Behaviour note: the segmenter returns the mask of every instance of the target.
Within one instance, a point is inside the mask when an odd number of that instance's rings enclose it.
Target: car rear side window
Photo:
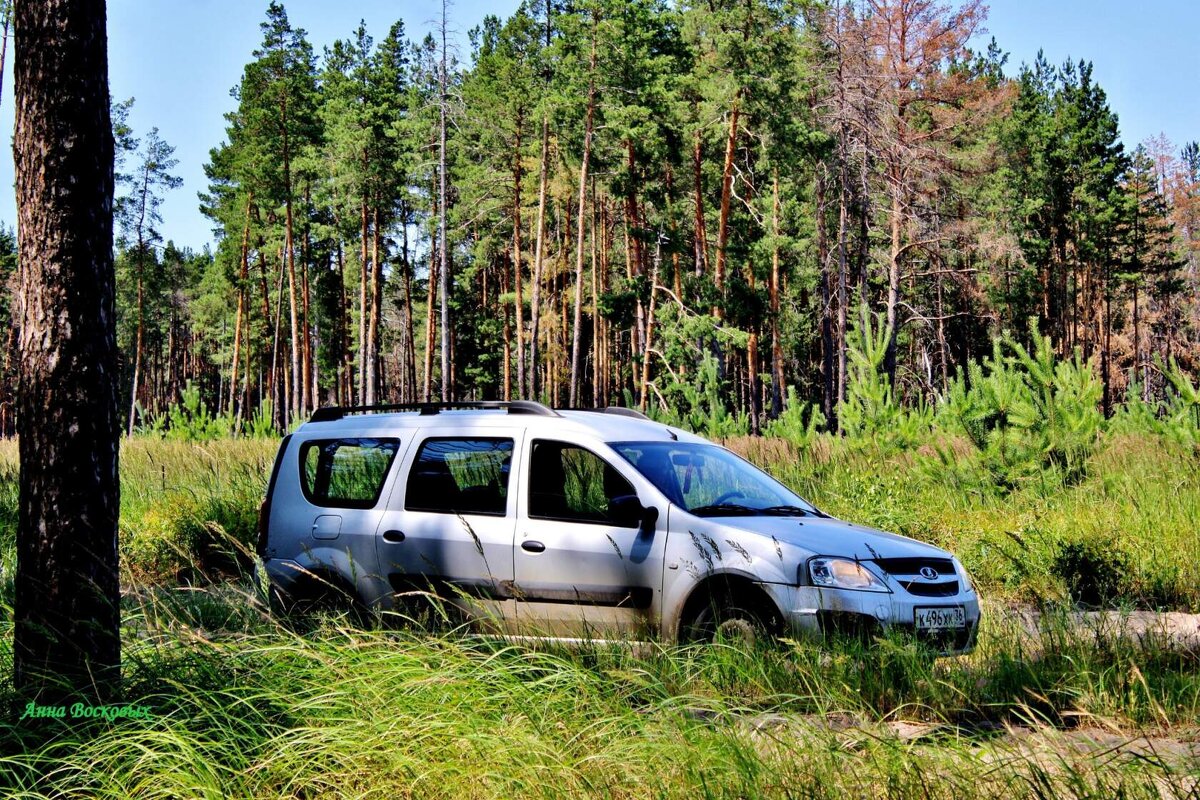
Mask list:
[[[399,440],[392,438],[347,438],[341,439],[307,441],[301,446],[299,463],[302,489],[307,500],[317,506],[345,508],[371,508],[376,504],[391,465],[399,448]]]
[[[409,474],[405,498],[405,510],[441,513],[462,513],[503,516],[507,513],[508,486],[514,441],[508,438],[429,438],[422,444]]]

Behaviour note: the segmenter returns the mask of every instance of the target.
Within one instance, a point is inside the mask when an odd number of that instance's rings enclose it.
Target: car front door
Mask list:
[[[647,523],[638,503],[653,502],[639,496],[630,479],[606,459],[579,444],[545,439],[532,439],[526,447],[524,479],[514,552],[514,599],[521,629],[536,634],[580,636],[621,634],[640,635],[656,632],[661,596],[666,529],[666,508],[655,509],[662,522],[656,527]]]

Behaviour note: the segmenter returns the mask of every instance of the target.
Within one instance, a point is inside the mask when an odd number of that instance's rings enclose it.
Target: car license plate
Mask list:
[[[914,609],[915,619],[915,628],[921,630],[933,630],[960,629],[966,627],[966,617],[964,607],[960,606],[952,607],[918,607]]]

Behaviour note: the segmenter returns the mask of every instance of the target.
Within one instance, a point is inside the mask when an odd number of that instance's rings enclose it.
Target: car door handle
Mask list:
[[[521,548],[526,551],[532,553],[540,553],[545,551],[546,547],[542,542],[534,540],[527,540],[521,543]]]
[[[404,541],[405,535],[401,530],[388,530],[383,533],[382,537],[385,541],[393,543],[399,543]]]

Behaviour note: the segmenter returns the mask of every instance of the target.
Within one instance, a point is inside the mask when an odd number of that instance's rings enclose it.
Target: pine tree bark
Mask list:
[[[815,185],[816,227],[816,245],[819,273],[819,286],[821,302],[821,328],[822,388],[821,411],[828,424],[833,421],[834,374],[832,284],[830,272],[828,238],[826,219],[828,184],[825,166],[821,164],[816,168]]]
[[[288,111],[286,93],[281,99],[281,115],[285,204],[285,232],[286,266],[288,278],[290,322],[290,379],[288,384],[291,388],[290,403],[290,420],[299,419],[302,414],[303,402],[301,387],[301,378],[298,311],[294,243],[294,222],[289,141],[287,130]]]
[[[416,364],[412,293],[413,268],[410,262],[407,219],[408,219],[407,207],[403,206],[401,219],[406,222],[402,226],[402,264],[405,307],[404,321],[405,371],[405,390],[402,402],[413,402],[416,397]]]
[[[103,704],[118,692],[120,677],[119,598],[117,531],[119,501],[118,444],[120,433],[113,254],[113,143],[109,106],[105,4],[100,0],[25,0],[14,5],[16,118],[14,144],[20,274],[20,373],[17,412],[20,465],[14,617],[14,681],[18,691],[44,705],[74,698]]]
[[[448,0],[442,0],[441,35],[441,52],[439,78],[439,201],[440,206],[438,248],[440,293],[441,353],[441,400],[448,403],[454,397],[454,374],[452,364],[452,357],[449,297],[452,285],[448,252],[448,233],[447,220],[448,208],[447,185],[447,114],[448,108],[447,79],[447,8]]]
[[[523,115],[519,113],[516,122],[516,128],[513,163],[513,209],[512,213],[513,229],[513,278],[515,321],[515,347],[517,383],[516,387],[518,398],[526,398],[526,384],[524,334],[522,247],[521,194],[523,175],[521,145]]]
[[[588,98],[585,116],[585,125],[578,191],[575,278],[569,395],[568,404],[573,408],[578,405],[580,374],[580,355],[582,315],[585,230],[587,203],[587,184],[592,142],[596,92],[595,82],[596,56],[596,35],[597,15],[593,10],[591,50],[589,64],[589,79]]]
[[[237,388],[241,340],[240,336],[244,312],[246,287],[248,276],[249,240],[250,228],[250,210],[253,199],[252,193],[248,199],[240,255],[240,263],[235,320],[235,325],[228,407],[240,422],[242,415],[242,403],[237,402]]]
[[[135,352],[127,433],[129,437],[133,435],[136,418],[137,403],[144,346],[144,294],[143,281],[140,275],[137,280],[136,299],[136,328],[134,352]]]
[[[893,175],[890,223],[890,241],[887,280],[886,306],[885,310],[886,318],[887,345],[884,362],[884,369],[892,386],[895,387],[897,361],[898,309],[900,296],[902,240],[902,220],[903,206],[899,175]]]
[[[432,401],[432,384],[433,358],[436,329],[434,307],[438,279],[437,260],[431,257],[428,282],[426,305],[426,318],[423,384],[422,400],[427,403]]]
[[[781,301],[780,220],[781,208],[779,178],[777,172],[773,179],[772,224],[773,243],[769,292],[771,319],[770,329],[771,333],[771,416],[776,419],[781,413],[783,405],[784,367],[783,352],[780,331]],[[823,309],[822,320],[822,330],[827,330],[827,318]],[[822,276],[827,281],[822,262]],[[822,225],[822,220],[818,217],[818,227]]]
[[[540,312],[545,232],[545,218],[548,182],[549,140],[549,120],[547,116],[543,118],[540,167],[539,194],[534,261],[532,276],[530,329],[530,349],[528,391],[530,399],[538,399],[537,379]]]
[[[377,202],[372,212],[372,262],[370,284],[371,299],[367,335],[368,346],[366,386],[366,405],[377,403],[380,383],[380,319],[382,303],[382,266],[380,258],[380,214]]]
[[[311,297],[310,298],[311,285],[309,268],[312,254],[310,235],[310,226],[306,223],[302,242],[301,259],[302,317],[301,338],[302,348],[301,359],[303,394],[302,408],[306,412],[319,406],[316,388],[315,359],[315,344],[310,319]],[[312,204],[310,183],[306,181],[304,197],[311,218]]]
[[[368,210],[365,192],[360,200],[359,298],[358,343],[358,403],[364,406],[367,402],[366,396],[368,355],[367,334],[367,321],[369,313],[368,301]]]
[[[702,179],[702,147],[701,130],[698,126],[694,134],[693,156],[694,204],[694,225],[695,275],[699,277],[704,274],[706,267],[708,242],[707,241]]]
[[[734,95],[730,116],[729,128],[723,165],[716,261],[714,272],[714,284],[719,291],[723,291],[727,260],[726,252],[729,234],[729,223],[732,189],[733,166],[737,143],[740,105],[740,91]],[[721,317],[721,310],[717,308],[717,316]]]
[[[847,314],[849,303],[849,257],[848,248],[849,202],[849,179],[846,161],[847,154],[844,150],[839,155],[839,212],[837,252],[838,252],[837,332],[836,346],[837,350],[837,390],[833,407],[836,418],[836,430],[841,433],[841,407],[846,397],[847,359]],[[865,297],[865,290],[861,295]]]

